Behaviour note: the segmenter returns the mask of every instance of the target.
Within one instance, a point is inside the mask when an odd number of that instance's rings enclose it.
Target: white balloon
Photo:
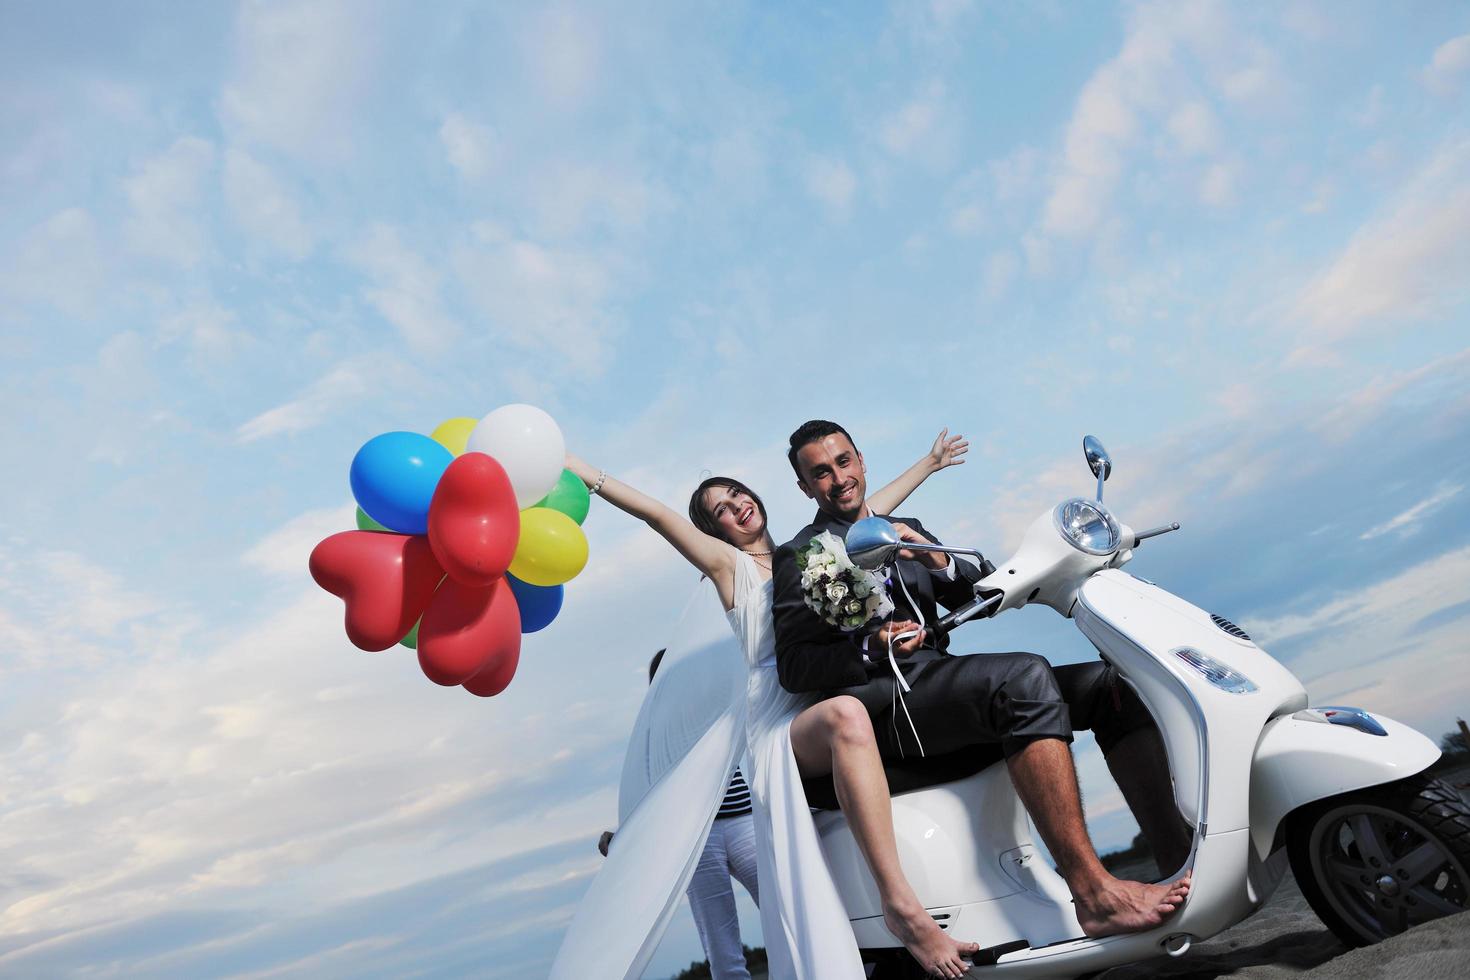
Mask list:
[[[565,462],[565,443],[560,429],[550,415],[537,407],[525,404],[510,404],[496,409],[485,416],[472,431],[467,440],[466,450],[484,453],[496,459],[506,471],[516,495],[518,505],[522,510],[537,503],[554,487],[562,472]]]

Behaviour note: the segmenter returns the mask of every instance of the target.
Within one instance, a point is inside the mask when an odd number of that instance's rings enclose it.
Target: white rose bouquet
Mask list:
[[[888,595],[885,581],[878,573],[858,568],[847,557],[844,540],[825,530],[796,552],[795,558],[801,573],[800,582],[806,604],[829,624],[848,632],[859,630],[873,619],[887,616],[895,608]]]

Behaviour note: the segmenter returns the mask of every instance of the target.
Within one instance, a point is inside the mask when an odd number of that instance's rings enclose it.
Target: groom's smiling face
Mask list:
[[[835,433],[804,445],[797,451],[796,460],[800,477],[797,484],[824,512],[849,522],[861,518],[865,505],[866,484],[863,458],[845,434]]]

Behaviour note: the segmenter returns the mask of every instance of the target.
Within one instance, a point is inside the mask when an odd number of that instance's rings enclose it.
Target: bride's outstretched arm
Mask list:
[[[960,435],[950,436],[946,427],[936,438],[930,450],[893,481],[867,497],[868,508],[875,514],[889,514],[894,510],[931,475],[946,467],[964,464],[963,456],[968,450],[968,442]]]
[[[728,543],[704,533],[670,507],[587,463],[574,455],[567,454],[566,466],[590,488],[602,482],[597,494],[619,509],[645,522],[662,536],[692,564],[713,581],[722,600],[729,606],[733,592],[735,549]]]

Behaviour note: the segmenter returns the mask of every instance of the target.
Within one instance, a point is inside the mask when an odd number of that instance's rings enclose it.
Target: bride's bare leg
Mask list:
[[[831,774],[841,808],[878,885],[886,925],[927,971],[945,977],[961,977],[967,969],[960,958],[978,951],[978,944],[952,941],[926,912],[903,873],[897,853],[889,790],[869,715],[859,700],[843,695],[814,704],[797,716],[791,724],[791,744],[803,778]]]

